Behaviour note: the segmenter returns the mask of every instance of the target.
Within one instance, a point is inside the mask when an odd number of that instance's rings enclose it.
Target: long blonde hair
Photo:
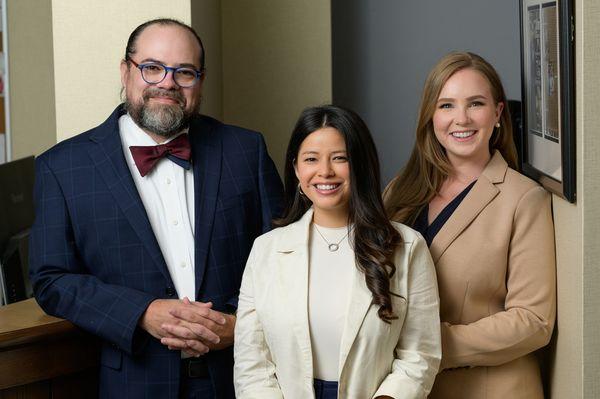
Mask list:
[[[495,128],[489,142],[490,154],[498,149],[510,167],[517,170],[517,156],[512,134],[512,126],[505,93],[500,79],[496,71],[488,62],[478,55],[470,52],[454,52],[446,55],[436,64],[427,77],[420,105],[416,134],[416,141],[407,164],[387,187],[384,193],[384,198],[387,215],[393,220],[412,225],[419,213],[433,198],[439,191],[442,184],[453,170],[444,149],[435,137],[432,121],[439,95],[447,80],[458,71],[465,69],[472,69],[481,73],[489,81],[492,96],[496,104],[503,103],[504,107],[500,117],[500,128]]]

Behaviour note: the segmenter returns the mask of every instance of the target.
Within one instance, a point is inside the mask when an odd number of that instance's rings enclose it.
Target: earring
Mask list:
[[[305,195],[302,190],[301,187],[300,183],[298,183],[297,187],[298,193],[299,191],[300,196],[305,196]]]
[[[500,128],[500,126],[501,126],[499,122],[498,121],[495,125],[496,128]]]

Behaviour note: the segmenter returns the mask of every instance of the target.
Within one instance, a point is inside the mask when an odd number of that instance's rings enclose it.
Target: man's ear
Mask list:
[[[128,62],[124,60],[122,60],[120,64],[121,86],[125,88],[126,86],[126,82],[130,71]]]

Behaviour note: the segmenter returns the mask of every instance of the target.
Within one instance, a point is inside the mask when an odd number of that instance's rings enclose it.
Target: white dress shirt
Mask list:
[[[162,253],[165,260],[179,298],[188,297],[191,301],[195,300],[194,215],[194,178],[192,169],[187,170],[166,158],[161,159],[147,176],[142,177],[137,169],[130,150],[129,146],[153,146],[158,144],[136,124],[127,113],[119,118],[119,128],[123,150],[130,171]],[[172,140],[175,136],[164,142]],[[188,134],[185,130],[182,134]]]

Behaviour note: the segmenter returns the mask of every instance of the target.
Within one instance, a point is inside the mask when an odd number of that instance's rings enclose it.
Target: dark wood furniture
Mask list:
[[[97,381],[99,345],[96,339],[80,330],[68,321],[46,315],[33,298],[24,301],[0,307],[0,399],[77,398],[96,398],[98,389]]]

